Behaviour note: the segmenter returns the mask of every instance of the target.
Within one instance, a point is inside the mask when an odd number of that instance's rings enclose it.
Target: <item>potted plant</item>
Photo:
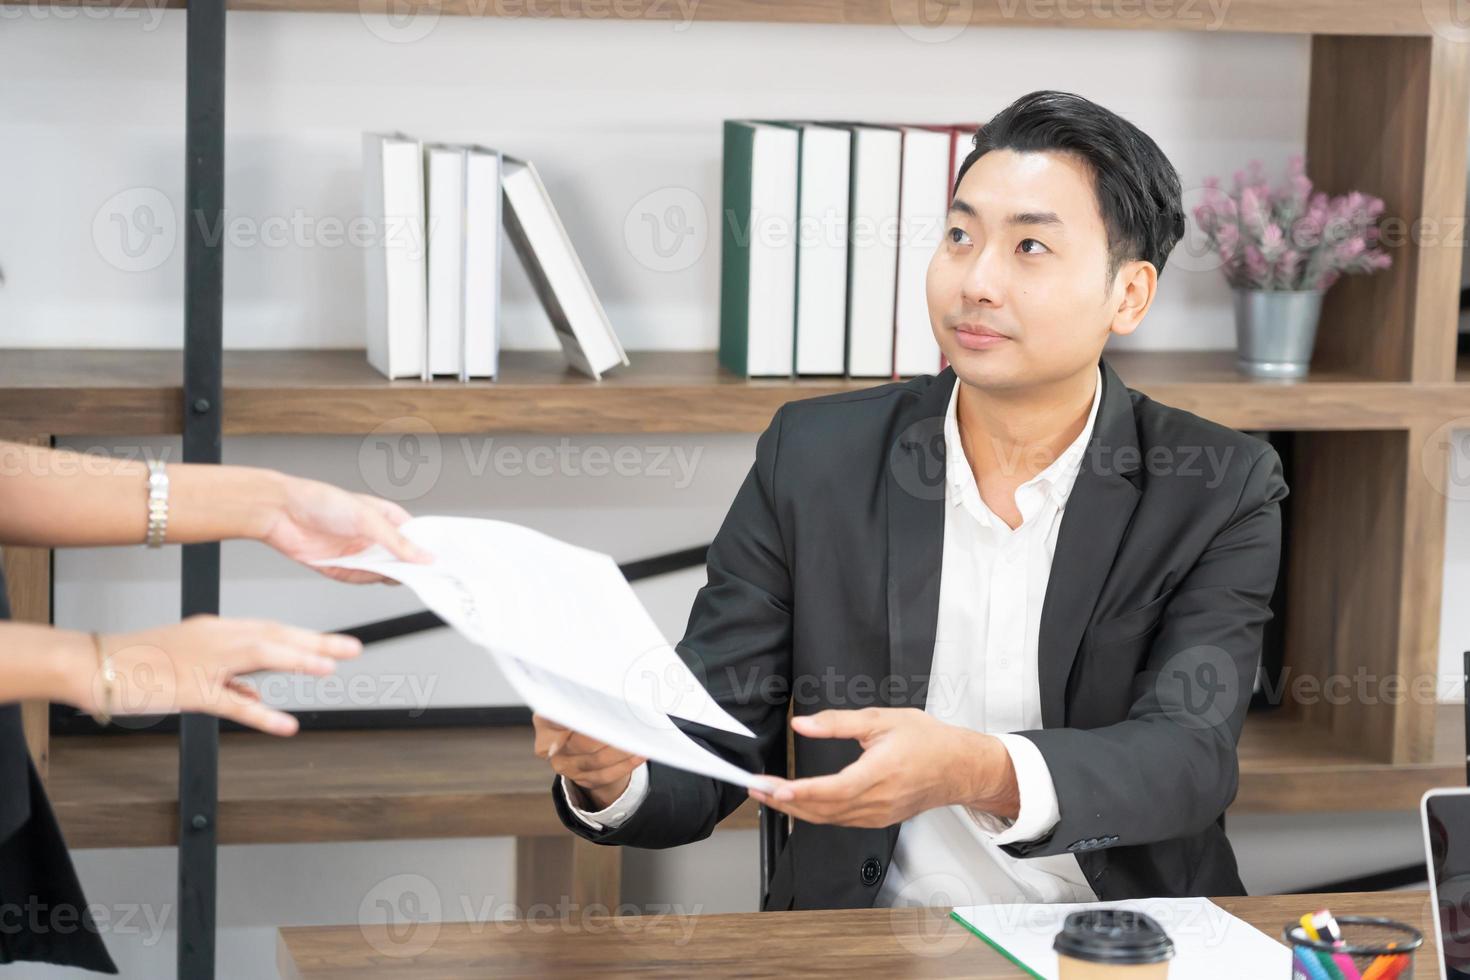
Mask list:
[[[1223,273],[1232,290],[1237,334],[1237,368],[1254,377],[1299,378],[1308,373],[1323,293],[1342,275],[1387,269],[1392,258],[1379,247],[1376,221],[1383,210],[1383,200],[1356,191],[1334,197],[1314,189],[1303,169],[1303,156],[1291,157],[1286,180],[1276,189],[1270,187],[1259,160],[1252,161],[1246,171],[1235,171],[1231,193],[1221,190],[1218,177],[1206,178],[1203,202],[1193,212],[1208,247],[1218,255]]]

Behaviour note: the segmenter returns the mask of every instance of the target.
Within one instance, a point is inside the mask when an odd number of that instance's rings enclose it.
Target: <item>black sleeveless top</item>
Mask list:
[[[0,703],[0,963],[27,960],[74,966],[106,973],[118,972],[98,933],[41,782],[31,762],[22,727],[20,705]],[[0,572],[0,620],[10,617],[3,576]]]

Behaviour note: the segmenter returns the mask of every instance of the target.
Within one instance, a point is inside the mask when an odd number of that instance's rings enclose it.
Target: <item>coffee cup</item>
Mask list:
[[[1060,980],[1166,980],[1174,950],[1173,942],[1150,916],[1138,911],[1113,908],[1075,911],[1066,917],[1062,930],[1057,934],[1053,947],[1058,956]]]

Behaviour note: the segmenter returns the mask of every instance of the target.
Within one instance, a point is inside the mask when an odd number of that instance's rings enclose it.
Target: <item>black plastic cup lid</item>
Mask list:
[[[1084,962],[1115,964],[1152,964],[1170,959],[1174,953],[1174,944],[1154,919],[1142,912],[1120,909],[1093,909],[1068,914],[1052,948],[1060,955]]]

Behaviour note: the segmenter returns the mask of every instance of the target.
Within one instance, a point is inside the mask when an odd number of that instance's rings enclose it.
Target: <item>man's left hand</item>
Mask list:
[[[760,802],[809,823],[875,828],[897,824],[929,808],[960,804],[1014,820],[1019,810],[1019,794],[1009,754],[999,739],[977,731],[945,723],[917,708],[867,708],[855,710],[829,710],[792,718],[792,729],[799,735],[814,738],[857,738],[864,752],[859,759],[836,774],[790,780],[769,777],[776,787],[771,794],[751,789],[748,793]]]

